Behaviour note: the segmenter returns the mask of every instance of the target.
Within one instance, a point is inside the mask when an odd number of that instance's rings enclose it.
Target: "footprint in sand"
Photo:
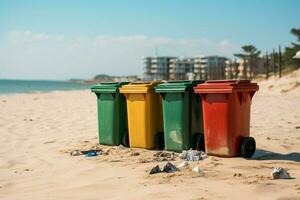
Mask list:
[[[296,190],[299,195],[300,193],[300,184],[296,184],[295,187]]]

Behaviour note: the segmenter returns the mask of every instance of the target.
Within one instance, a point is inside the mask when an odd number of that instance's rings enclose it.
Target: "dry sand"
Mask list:
[[[154,151],[113,147],[100,146],[108,155],[88,158],[81,156],[70,156],[70,151],[77,149],[88,149],[97,144],[97,126],[96,97],[88,91],[55,92],[51,93],[36,94],[0,95],[0,199],[29,199],[33,200],[54,199],[178,199],[273,199],[300,199],[300,87],[295,86],[300,79],[300,71],[296,71],[291,77],[280,80],[272,79],[260,83],[261,89],[254,97],[252,106],[251,133],[256,140],[258,149],[252,160],[246,160],[242,158],[219,158],[210,156],[205,160],[194,162],[190,166],[176,173],[148,175],[149,170],[157,164],[161,166],[166,163],[153,161]],[[295,179],[289,180],[271,180],[270,175],[272,167],[285,167]],[[194,166],[199,166],[204,172],[200,174],[196,174],[189,169]],[[174,165],[182,162],[179,158],[175,158]],[[132,152],[139,152],[141,155],[131,156]]]

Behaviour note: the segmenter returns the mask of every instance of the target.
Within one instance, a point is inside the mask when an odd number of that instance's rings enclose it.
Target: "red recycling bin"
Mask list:
[[[202,98],[204,127],[205,150],[207,154],[225,157],[241,156],[249,159],[254,153],[256,148],[256,144],[254,138],[250,137],[250,110],[252,97],[259,88],[256,83],[251,83],[250,80],[215,80],[213,81],[206,81],[206,83],[197,85],[194,89],[195,93],[200,94]]]

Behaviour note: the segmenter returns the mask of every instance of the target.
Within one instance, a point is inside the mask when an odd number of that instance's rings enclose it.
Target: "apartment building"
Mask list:
[[[170,58],[169,75],[169,79],[172,80],[183,80],[192,79],[190,78],[194,76],[190,74],[192,73],[193,75],[194,67],[194,58],[172,58],[171,60]]]
[[[254,74],[261,74],[265,73],[265,65],[266,61],[265,58],[260,58],[260,57],[253,60],[252,61],[250,65],[250,62],[248,60],[244,60],[242,59],[234,61],[229,61],[231,60],[226,61],[225,74],[226,78],[229,79],[248,79],[252,78]],[[252,66],[252,71],[251,73],[250,66],[251,64]]]
[[[157,56],[153,57],[144,57],[143,60],[143,79],[146,80],[169,80],[169,74],[170,64],[170,60],[174,58],[175,57],[160,57]]]
[[[214,79],[225,79],[225,64],[226,58],[218,56],[200,56],[198,57],[181,58],[177,57],[143,57],[143,80],[187,80],[199,79],[203,80]]]

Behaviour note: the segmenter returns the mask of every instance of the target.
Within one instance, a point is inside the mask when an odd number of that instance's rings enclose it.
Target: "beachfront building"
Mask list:
[[[144,57],[142,60],[143,64],[142,62],[143,66],[143,75],[142,79],[147,81],[148,80],[153,80],[153,74],[151,72],[151,57]]]
[[[152,61],[151,71],[153,75],[153,79],[156,80],[168,80],[169,78],[169,74],[170,60],[174,57],[154,57],[153,56]]]
[[[252,73],[250,69],[250,64],[249,60],[245,59],[246,60],[241,59],[232,61],[233,60],[228,60],[226,61],[225,74],[226,79],[249,79],[255,75],[258,74],[264,74],[266,70],[265,67],[266,63],[266,59],[264,58],[259,57],[254,60],[251,61],[252,69]]]
[[[172,58],[171,60],[170,58],[169,75],[169,79],[172,80],[187,80],[194,79],[194,72],[193,74],[194,66],[194,58]]]
[[[225,62],[227,59],[227,58],[219,56],[201,56],[203,57],[199,57],[195,58],[194,71],[196,80],[197,79],[205,80],[220,79],[224,79],[225,77]]]
[[[169,78],[170,60],[174,58],[175,57],[154,56],[156,57],[144,57],[143,60],[143,79],[146,80],[168,80]]]
[[[198,79],[202,80],[215,79],[225,79],[225,61],[228,60],[224,57],[216,56],[199,56],[197,57],[182,57],[184,58],[176,57],[143,57],[143,80],[193,80]]]
[[[202,58],[205,56],[198,56],[200,57],[195,57],[194,60],[194,68],[193,70],[194,78],[198,80],[203,80],[207,78],[205,76],[206,72],[206,67],[205,63],[207,62],[203,62]]]

